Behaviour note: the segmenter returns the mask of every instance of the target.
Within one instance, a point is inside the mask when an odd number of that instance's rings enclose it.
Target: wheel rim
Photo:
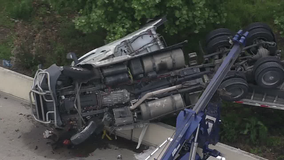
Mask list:
[[[279,72],[275,71],[268,71],[264,73],[262,77],[262,83],[269,86],[272,85],[274,85],[278,83],[280,79],[279,74]]]

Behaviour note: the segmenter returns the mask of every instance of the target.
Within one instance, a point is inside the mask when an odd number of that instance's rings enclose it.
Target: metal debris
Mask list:
[[[117,159],[122,160],[122,155],[119,155],[118,154]]]

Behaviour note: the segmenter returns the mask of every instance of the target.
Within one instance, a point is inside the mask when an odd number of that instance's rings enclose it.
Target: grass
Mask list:
[[[10,19],[10,12],[11,12],[16,1],[17,0],[0,0],[0,15],[1,13],[0,20],[0,27],[12,28],[14,26],[14,22]]]
[[[14,35],[13,28],[15,24],[15,22],[10,18],[10,14],[13,9],[14,3],[15,5],[16,0],[0,0],[0,15],[1,13],[0,20],[0,43],[0,59],[4,59],[9,60],[11,56],[11,52],[13,48]]]
[[[14,37],[11,35],[9,35],[4,41],[0,43],[0,59],[4,59],[9,60],[11,56],[11,52],[13,48],[13,43]]]

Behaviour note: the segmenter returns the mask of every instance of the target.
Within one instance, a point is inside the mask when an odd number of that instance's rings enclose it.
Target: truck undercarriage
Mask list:
[[[74,62],[69,66],[59,66],[55,64],[46,69],[39,69],[35,75],[30,97],[32,105],[32,116],[40,123],[47,124],[56,129],[75,132],[70,138],[70,142],[75,145],[82,143],[92,134],[100,134],[106,127],[112,132],[119,130],[127,130],[144,126],[151,121],[177,113],[184,109],[193,107],[200,94],[206,87],[231,48],[232,32],[227,29],[218,29],[210,32],[206,38],[206,48],[203,54],[204,61],[201,65],[197,63],[197,53],[184,54],[182,46],[187,45],[186,41],[167,47],[162,37],[156,32],[156,28],[166,22],[165,18],[161,18],[122,38],[111,43],[91,51],[78,59],[74,53],[70,53],[66,56]],[[233,102],[241,100],[247,96],[253,86],[263,89],[282,91],[278,88],[284,81],[284,74],[283,64],[280,60],[280,52],[277,47],[274,35],[265,24],[256,23],[247,27],[250,32],[248,36],[246,45],[229,72],[219,87],[217,94],[224,100]],[[185,56],[189,56],[189,62],[185,61]],[[50,136],[47,132],[46,137]]]

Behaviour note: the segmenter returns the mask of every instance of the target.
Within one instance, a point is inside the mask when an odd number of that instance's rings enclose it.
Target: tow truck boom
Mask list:
[[[210,102],[213,96],[217,91],[219,86],[223,80],[230,70],[230,69],[240,53],[241,53],[242,49],[245,44],[245,39],[248,34],[248,31],[243,34],[243,30],[239,30],[232,40],[234,44],[232,48],[228,54],[210,82],[201,96],[192,110],[186,109],[180,112],[177,119],[176,134],[166,151],[161,160],[173,160],[177,155],[185,143],[191,140],[191,146],[189,152],[183,155],[180,159],[193,160],[200,159],[199,155],[196,155],[196,151],[198,146],[198,138],[199,134],[204,135],[204,131],[200,130],[200,126],[203,122],[204,116],[204,110]],[[208,143],[206,143],[203,149],[203,153],[210,152],[209,155],[218,156],[221,154],[216,154],[216,151],[211,151],[213,150],[208,149]]]

